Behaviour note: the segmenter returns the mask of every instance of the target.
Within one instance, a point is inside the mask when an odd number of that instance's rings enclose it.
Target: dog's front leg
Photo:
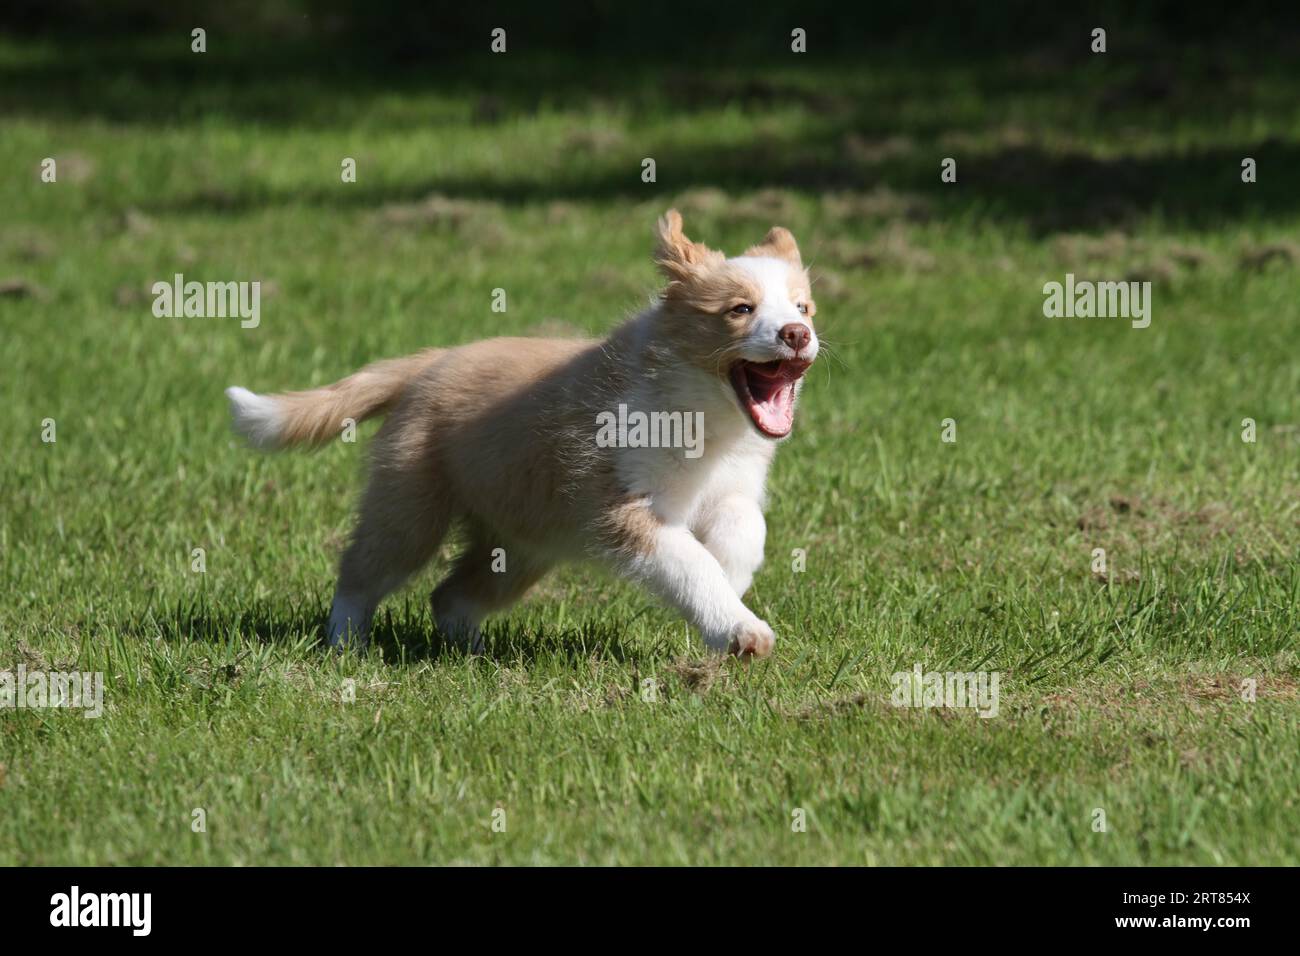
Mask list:
[[[772,629],[742,603],[727,575],[713,554],[685,527],[661,524],[646,508],[638,508],[624,515],[617,531],[616,550],[624,573],[679,610],[700,632],[706,645],[715,651],[727,651],[744,656],[764,656],[771,652],[775,639]]]
[[[763,561],[766,530],[764,517],[758,503],[748,496],[733,494],[719,499],[706,509],[697,527],[693,528],[696,536],[720,564],[736,594],[742,596],[751,584],[755,573]]]

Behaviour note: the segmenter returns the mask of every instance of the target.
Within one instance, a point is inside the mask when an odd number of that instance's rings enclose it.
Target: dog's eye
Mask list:
[[[753,307],[748,304],[741,304],[733,307],[731,311],[738,314],[749,314],[753,312]]]
[[[796,307],[801,314],[806,315],[808,314],[808,305],[805,303],[801,303]]]

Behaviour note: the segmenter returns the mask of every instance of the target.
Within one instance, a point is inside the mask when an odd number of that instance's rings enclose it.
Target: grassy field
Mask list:
[[[0,503],[0,669],[103,671],[105,714],[0,709],[0,863],[1295,864],[1300,856],[1300,493],[1300,78],[1291,62],[1252,52],[1188,55],[1176,75],[1137,58],[1037,55],[964,65],[881,55],[859,62],[799,59],[663,71],[611,62],[578,67],[527,52],[375,77],[342,64],[318,78],[292,56],[169,51],[160,43],[78,50],[43,42],[0,42],[0,332],[3,336]],[[776,654],[752,666],[708,659],[681,620],[597,569],[567,568],[490,626],[484,658],[441,649],[426,598],[453,551],[386,605],[368,655],[335,660],[317,643],[361,475],[365,442],[273,458],[247,451],[230,432],[223,388],[267,390],[327,383],[376,358],[493,335],[599,333],[643,305],[658,285],[649,258],[651,224],[673,204],[693,237],[736,252],[777,222],[793,228],[817,277],[818,326],[835,354],[819,360],[771,477],[767,560],[747,600],[778,632]],[[1065,276],[1152,281],[1152,322],[1044,318],[1042,285]],[[150,286],[179,272],[189,279],[262,281],[261,321],[154,317]],[[926,671],[998,671],[1000,713],[892,707],[890,675],[920,663]],[[41,158],[57,158],[58,182],[40,182]],[[940,183],[941,158],[957,159],[958,182]],[[1259,182],[1240,182],[1245,156],[1257,159]],[[357,183],[340,182],[342,158],[357,160]],[[656,159],[657,182],[641,182],[643,158]]]

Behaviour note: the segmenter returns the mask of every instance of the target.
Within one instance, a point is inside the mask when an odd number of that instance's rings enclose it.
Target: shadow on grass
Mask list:
[[[214,608],[202,602],[188,606],[180,605],[161,614],[153,612],[123,627],[123,634],[137,638],[157,638],[171,643],[236,644],[249,641],[323,655],[331,653],[325,639],[327,615],[323,605],[294,606],[288,609],[259,604],[235,609]],[[644,655],[626,640],[624,626],[591,621],[575,627],[556,629],[521,626],[504,619],[484,625],[485,658],[493,661],[529,665],[543,658],[575,663],[594,659],[636,663]],[[437,632],[427,611],[409,599],[380,609],[372,626],[370,648],[393,665],[464,658],[468,654],[464,645],[448,640]]]
[[[1275,171],[1300,168],[1300,144],[1274,138],[1245,142],[1229,147],[1101,158],[1082,153],[1018,146],[959,160],[960,189],[940,185],[935,151],[914,150],[897,160],[874,166],[855,166],[832,146],[844,137],[831,133],[823,144],[806,138],[774,144],[788,154],[765,166],[748,165],[724,152],[659,150],[661,169],[690,169],[690,178],[673,184],[674,192],[703,187],[720,188],[733,194],[778,188],[815,197],[825,193],[892,190],[924,198],[937,218],[948,220],[972,217],[1019,222],[1032,234],[1119,228],[1156,213],[1169,224],[1207,230],[1235,220],[1291,219],[1300,211],[1300,192]],[[559,174],[543,178],[429,177],[388,188],[339,190],[334,187],[241,195],[204,191],[142,203],[139,208],[150,214],[248,213],[273,207],[312,205],[337,209],[379,210],[388,205],[418,202],[431,196],[517,205],[562,201],[645,200],[650,195],[625,164],[594,173]],[[1250,185],[1241,181],[1241,160],[1249,156],[1270,176]],[[823,164],[805,157],[810,150],[832,157]]]
[[[283,0],[275,4],[233,4],[226,0],[196,0],[187,12],[136,0],[131,11],[106,8],[94,0],[75,0],[72,15],[33,1],[0,13],[0,24],[22,38],[23,54],[0,64],[0,108],[28,107],[47,117],[94,117],[117,122],[164,123],[226,115],[249,121],[340,124],[360,101],[393,99],[433,93],[474,104],[475,120],[490,123],[537,110],[612,101],[635,108],[666,102],[675,113],[726,106],[761,109],[798,102],[815,114],[865,108],[886,128],[914,123],[915,109],[903,120],[894,93],[963,93],[972,86],[995,96],[1104,89],[1148,102],[1163,99],[1201,113],[1236,75],[1288,74],[1300,40],[1295,12],[1272,8],[1265,18],[1237,8],[1234,16],[1167,3],[1140,10],[1122,0],[1097,0],[1086,9],[1068,10],[1021,0],[1001,5],[894,2],[852,6],[833,0],[806,0],[795,19],[808,37],[808,56],[791,56],[791,12],[742,0],[713,0],[705,18],[693,0],[660,0],[652,17],[635,5],[583,0],[581,14],[565,16],[544,5],[432,5],[391,0]],[[1089,51],[1090,31],[1110,18],[1114,49],[1102,58]],[[511,26],[508,56],[489,52],[489,33],[503,22]],[[206,52],[190,52],[190,28],[205,23],[210,35]],[[415,109],[408,120],[427,125],[433,117]],[[863,103],[863,91],[887,94]]]
[[[974,49],[811,58],[768,69],[764,63],[561,57],[530,51],[504,59],[462,54],[393,62],[365,53],[346,57],[327,44],[275,48],[225,43],[200,58],[174,42],[131,43],[54,40],[55,55],[0,63],[0,114],[102,119],[150,130],[227,118],[254,125],[392,131],[435,129],[441,124],[499,129],[507,148],[526,148],[514,121],[544,113],[567,113],[578,129],[592,110],[634,130],[642,120],[673,119],[705,111],[737,111],[755,120],[780,119],[740,144],[668,132],[611,144],[577,142],[515,174],[427,176],[384,186],[273,188],[260,181],[233,191],[202,187],[139,204],[145,212],[232,214],[296,205],[362,209],[413,202],[432,194],[516,205],[553,201],[633,199],[707,186],[734,193],[776,188],[809,194],[886,188],[924,195],[942,218],[984,218],[1022,223],[1032,233],[1124,227],[1131,220],[1157,213],[1173,224],[1205,229],[1241,219],[1285,219],[1300,211],[1300,194],[1280,171],[1300,167],[1300,143],[1276,137],[1224,142],[1223,128],[1247,115],[1256,129],[1292,129],[1300,82],[1280,48],[1248,53],[1160,42],[1144,49],[1159,60],[1118,56],[1103,62],[1074,48],[1026,49],[1019,58],[993,57]],[[661,181],[649,187],[638,176],[642,155],[655,156]],[[941,184],[938,163],[945,155],[958,159],[958,184]],[[1259,182],[1241,183],[1241,160],[1248,155],[1258,161]],[[119,206],[122,198],[105,192],[104,205]]]

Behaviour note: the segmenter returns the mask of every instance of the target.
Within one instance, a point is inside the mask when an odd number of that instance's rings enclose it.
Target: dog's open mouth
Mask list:
[[[795,387],[811,363],[803,360],[777,360],[761,363],[741,360],[731,367],[730,374],[732,384],[742,407],[749,415],[760,432],[769,437],[782,438],[789,434],[793,426]]]

